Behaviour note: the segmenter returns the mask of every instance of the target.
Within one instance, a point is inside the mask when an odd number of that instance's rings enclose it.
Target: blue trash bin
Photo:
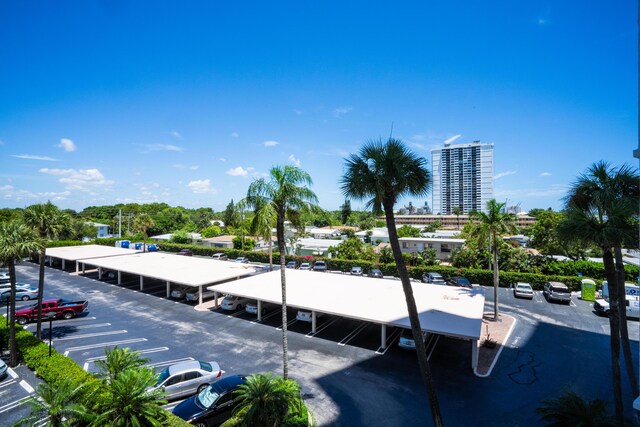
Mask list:
[[[131,242],[127,240],[123,240],[121,243],[121,247],[124,248],[129,248],[130,243]]]

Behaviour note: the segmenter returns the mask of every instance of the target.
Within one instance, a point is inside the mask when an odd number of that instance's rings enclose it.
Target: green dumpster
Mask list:
[[[596,284],[593,280],[589,279],[581,279],[581,299],[587,301],[595,301],[596,288]]]

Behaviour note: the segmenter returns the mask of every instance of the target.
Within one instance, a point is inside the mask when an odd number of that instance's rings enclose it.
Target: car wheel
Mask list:
[[[207,424],[206,424],[202,422],[198,422],[200,423],[196,423],[195,426],[198,427],[208,427]]]
[[[28,295],[24,295],[21,299],[22,301],[26,301],[30,300],[30,297]]]
[[[202,384],[198,387],[197,392],[198,393],[200,393],[201,392],[208,387],[208,384]]]
[[[24,317],[18,317],[16,321],[19,325],[24,325],[28,323],[28,319]]]
[[[243,308],[244,307],[240,304],[239,303],[236,309],[238,310],[242,310]]]
[[[63,318],[67,320],[73,318],[74,315],[73,312],[68,311],[63,313]]]

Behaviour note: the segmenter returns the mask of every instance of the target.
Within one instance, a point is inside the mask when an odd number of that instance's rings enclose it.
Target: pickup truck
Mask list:
[[[70,301],[62,299],[50,299],[42,301],[42,319],[48,319],[53,313],[53,318],[59,318],[70,319],[81,313],[85,312],[88,308],[88,301]],[[34,304],[26,308],[16,311],[15,316],[17,324],[23,325],[37,318],[38,310],[37,304]]]

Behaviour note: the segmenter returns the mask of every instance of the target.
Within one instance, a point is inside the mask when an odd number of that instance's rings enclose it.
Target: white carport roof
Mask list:
[[[253,265],[195,257],[181,256],[175,254],[159,252],[148,252],[146,253],[133,253],[129,256],[86,259],[79,261],[89,265],[99,267],[109,270],[118,271],[169,282],[193,287],[206,285],[222,281],[234,279],[257,272]]]
[[[93,245],[86,245],[70,246],[51,248],[46,248],[46,256],[61,259],[73,261],[81,259],[87,259],[135,254],[137,251],[130,249],[99,245],[91,244]]]
[[[404,295],[400,281],[338,274],[296,270],[286,270],[287,296],[287,305],[376,323],[408,328],[410,327]],[[485,297],[482,287],[467,289],[418,283],[412,283],[413,289],[422,329],[430,332],[476,340],[480,339]],[[282,304],[281,294],[280,271],[275,271],[221,284],[209,288],[217,291],[273,303]]]

